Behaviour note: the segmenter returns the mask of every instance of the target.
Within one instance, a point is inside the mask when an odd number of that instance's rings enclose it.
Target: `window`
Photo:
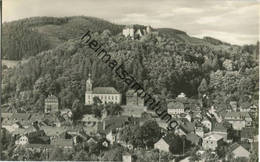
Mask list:
[[[112,101],[114,98],[114,96],[112,96]]]
[[[109,101],[110,100],[110,96],[108,96]]]

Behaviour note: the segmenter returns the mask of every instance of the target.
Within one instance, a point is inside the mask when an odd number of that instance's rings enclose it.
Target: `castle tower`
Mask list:
[[[90,73],[87,81],[86,80],[86,85],[85,100],[85,105],[91,105],[93,102],[92,89],[92,85],[91,74]]]

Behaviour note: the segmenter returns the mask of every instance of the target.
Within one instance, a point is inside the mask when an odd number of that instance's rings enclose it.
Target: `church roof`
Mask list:
[[[93,93],[96,94],[120,94],[115,88],[111,87],[97,87],[93,89]]]

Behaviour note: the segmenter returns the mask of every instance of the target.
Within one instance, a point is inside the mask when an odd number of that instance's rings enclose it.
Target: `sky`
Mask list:
[[[154,28],[172,28],[184,31],[188,34],[192,36],[201,38],[205,36],[213,37],[229,43],[241,45],[248,44],[252,44],[259,40],[259,20],[260,10],[259,12],[260,3],[255,0],[133,0],[129,1],[123,0],[3,0],[3,13],[2,17],[4,22],[16,20],[23,18],[38,16],[52,16],[56,17],[71,16],[77,16],[81,15],[101,18],[117,24],[135,24],[150,25]]]

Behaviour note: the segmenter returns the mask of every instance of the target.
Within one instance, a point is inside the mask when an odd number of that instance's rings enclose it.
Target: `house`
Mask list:
[[[18,140],[15,141],[15,144],[18,145],[24,145],[29,143],[29,140],[27,136],[25,135],[23,135],[19,137]]]
[[[225,120],[230,123],[232,124],[233,129],[237,130],[241,130],[243,128],[247,126],[251,126],[252,123],[252,119],[248,112],[227,112],[225,116]]]
[[[53,113],[58,112],[58,110],[59,104],[58,99],[57,97],[53,95],[49,95],[45,100],[44,102],[45,102],[44,112],[47,113]]]
[[[229,147],[228,152],[226,158],[226,160],[228,160],[228,156],[233,156],[233,158],[243,157],[249,160],[250,158],[250,152],[247,150],[242,146],[237,143],[234,143]]]
[[[180,102],[171,102],[167,104],[167,108],[168,114],[173,115],[178,115],[184,113],[185,109],[184,104]]]
[[[160,150],[161,151],[170,152],[169,148],[170,146],[170,141],[167,140],[167,138],[161,138],[159,141],[154,144],[154,148]]]
[[[215,150],[216,150],[217,146],[219,146],[223,141],[223,137],[217,134],[211,134],[203,138],[202,147],[206,150],[210,150],[208,149]]]
[[[96,97],[100,100],[102,104],[112,103],[116,104],[120,104],[121,102],[121,95],[115,88],[111,87],[100,87],[92,88],[92,85],[93,81],[91,80],[91,76],[89,73],[89,77],[87,81],[86,82],[85,102],[85,105],[92,105],[94,102],[94,97]]]

